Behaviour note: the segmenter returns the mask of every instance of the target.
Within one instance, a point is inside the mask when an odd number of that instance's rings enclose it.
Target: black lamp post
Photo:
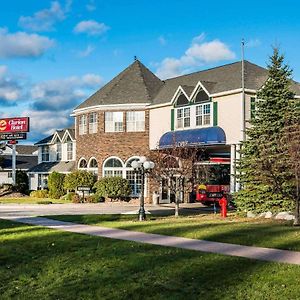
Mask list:
[[[131,165],[133,169],[141,175],[141,183],[140,200],[139,219],[139,221],[144,221],[146,218],[145,210],[144,205],[144,189],[145,179],[145,175],[150,172],[150,170],[154,168],[154,164],[153,162],[148,160],[145,156],[141,156],[138,161],[133,161]]]

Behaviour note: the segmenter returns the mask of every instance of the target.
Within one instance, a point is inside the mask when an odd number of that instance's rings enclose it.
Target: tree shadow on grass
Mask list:
[[[300,273],[300,267],[283,264],[273,264],[244,259],[198,252],[166,247],[162,247],[69,233],[46,229],[46,234],[39,236],[35,233],[41,233],[40,229],[33,226],[28,226],[33,232],[26,237],[13,232],[15,239],[6,241],[4,246],[6,249],[0,269],[0,292],[4,298],[33,299],[295,299],[300,292],[297,283]]]

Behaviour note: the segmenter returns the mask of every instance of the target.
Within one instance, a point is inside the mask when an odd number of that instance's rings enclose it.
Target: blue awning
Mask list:
[[[195,129],[175,131],[171,131],[166,133],[160,138],[159,145],[160,149],[166,148],[170,148],[174,146],[185,146],[185,145],[190,147],[194,146],[207,145],[222,145],[226,144],[226,136],[224,130],[221,128],[216,126],[214,127],[201,128]]]

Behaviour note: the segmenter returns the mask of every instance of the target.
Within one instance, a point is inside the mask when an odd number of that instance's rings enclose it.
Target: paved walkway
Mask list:
[[[44,226],[48,228],[56,229],[74,233],[78,233],[108,238],[139,242],[149,244],[179,248],[204,252],[220,254],[254,259],[266,261],[286,263],[300,265],[300,252],[267,248],[247,246],[243,246],[234,244],[215,242],[177,237],[146,233],[110,228],[71,223],[38,217],[17,217],[7,216],[1,218],[28,224]]]

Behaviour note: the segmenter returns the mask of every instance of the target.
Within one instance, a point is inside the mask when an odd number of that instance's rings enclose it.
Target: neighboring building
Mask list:
[[[100,176],[121,176],[129,180],[135,195],[139,194],[140,182],[138,176],[133,172],[130,163],[140,155],[146,155],[150,150],[161,149],[170,147],[175,138],[176,142],[191,147],[205,149],[205,164],[223,165],[223,171],[227,172],[228,185],[232,191],[237,190],[235,162],[239,155],[240,142],[245,139],[245,129],[255,110],[256,93],[266,81],[268,74],[267,70],[245,60],[245,72],[244,89],[242,89],[242,63],[238,62],[162,81],[137,60],[74,110],[77,146],[76,157],[76,164],[79,169],[92,169]],[[166,186],[162,183],[159,193],[161,200],[170,201],[170,194],[166,190]],[[292,88],[296,94],[300,96],[300,87],[298,83],[292,82]],[[203,163],[199,161],[195,165]]]
[[[75,137],[75,128],[68,128],[61,130],[57,130],[53,135],[49,136],[35,144],[38,148],[38,164],[29,170],[30,180],[30,189],[34,190],[47,188],[48,177],[50,173],[54,171],[65,174],[69,173],[75,169],[76,142]]]
[[[28,170],[37,165],[38,161],[37,147],[30,145],[16,145],[16,170],[20,170],[23,171],[28,172]],[[0,155],[0,185],[7,183],[11,184],[13,183],[12,176],[12,149],[8,144]]]

